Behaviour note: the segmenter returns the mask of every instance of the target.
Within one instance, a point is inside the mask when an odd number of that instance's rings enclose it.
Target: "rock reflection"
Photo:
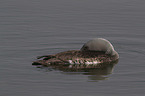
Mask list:
[[[87,75],[89,79],[89,81],[96,81],[105,80],[109,78],[107,75],[111,74],[113,71],[114,66],[118,63],[118,60],[115,61],[110,63],[106,63],[94,65],[70,65],[72,66],[68,65],[64,64],[65,65],[56,65],[58,64],[54,65],[51,65],[46,67],[42,66],[36,66],[39,68],[47,69],[48,71],[52,71],[53,69],[62,71],[64,75],[65,74],[72,75],[76,74],[80,74]]]

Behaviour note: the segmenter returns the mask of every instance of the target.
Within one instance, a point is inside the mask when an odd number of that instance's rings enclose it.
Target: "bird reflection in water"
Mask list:
[[[114,65],[115,66],[118,62],[118,60],[108,63],[106,63],[94,65],[84,65],[86,64],[79,65],[81,64],[77,65],[79,64],[71,65],[63,64],[65,65],[61,64],[63,65],[58,64],[48,65],[50,66],[35,65],[36,66],[39,68],[46,69],[48,71],[57,70],[62,71],[63,74],[72,75],[80,74],[87,75],[89,79],[89,81],[97,81],[106,80],[110,77],[107,76],[113,72]]]

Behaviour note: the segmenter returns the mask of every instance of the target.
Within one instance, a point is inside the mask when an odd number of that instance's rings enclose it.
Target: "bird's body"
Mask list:
[[[99,64],[108,63],[119,59],[119,55],[118,54],[114,49],[112,45],[110,45],[111,43],[109,41],[105,39],[100,38],[98,39],[93,39],[95,40],[90,41],[85,44],[84,45],[81,50],[73,50],[62,52],[52,55],[46,55],[38,57],[39,59],[42,58],[44,59],[36,61],[35,62],[34,60],[33,65],[41,65],[48,66],[46,65],[51,65],[55,64],[53,65],[69,64],[73,65],[74,64],[78,64],[91,65],[89,64],[95,65]],[[106,43],[105,45],[104,43],[103,43],[104,45],[102,45],[102,41],[103,42],[105,42]],[[88,47],[92,47],[93,46],[92,50]],[[100,45],[100,41],[101,41],[101,47],[98,45]],[[108,41],[109,45],[105,46],[108,44]],[[93,44],[95,44],[96,42],[96,45]],[[93,43],[91,42],[93,41]],[[96,51],[95,49],[96,47]],[[101,48],[103,49],[100,49]]]

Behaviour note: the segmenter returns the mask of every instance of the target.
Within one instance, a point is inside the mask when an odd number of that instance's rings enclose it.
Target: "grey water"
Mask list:
[[[122,95],[131,96],[144,96],[145,92],[145,47],[145,0],[1,0],[0,3],[0,62],[1,60],[0,69],[0,95],[3,96],[124,96]],[[112,43],[115,49],[119,54],[120,58],[118,64],[115,65],[112,71],[108,74],[102,74],[82,72],[67,72],[60,70],[56,70],[52,68],[37,68],[36,66],[32,66],[32,62],[35,61],[37,56],[45,55],[49,54],[53,54],[64,51],[80,49],[84,43],[91,39],[98,37],[108,39]]]

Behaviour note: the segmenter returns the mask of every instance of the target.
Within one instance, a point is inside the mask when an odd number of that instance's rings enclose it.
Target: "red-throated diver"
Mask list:
[[[65,64],[69,64],[71,65],[76,64],[93,65],[101,64],[105,63],[109,63],[115,61],[119,59],[119,55],[118,54],[114,49],[114,48],[111,43],[107,40],[102,38],[97,38],[93,39],[84,44],[82,48],[80,49],[82,50],[74,50],[62,52],[56,54],[50,55],[39,56],[38,59],[43,58],[43,60],[38,60],[33,62],[32,65],[43,65],[45,66],[53,64],[56,65]]]

